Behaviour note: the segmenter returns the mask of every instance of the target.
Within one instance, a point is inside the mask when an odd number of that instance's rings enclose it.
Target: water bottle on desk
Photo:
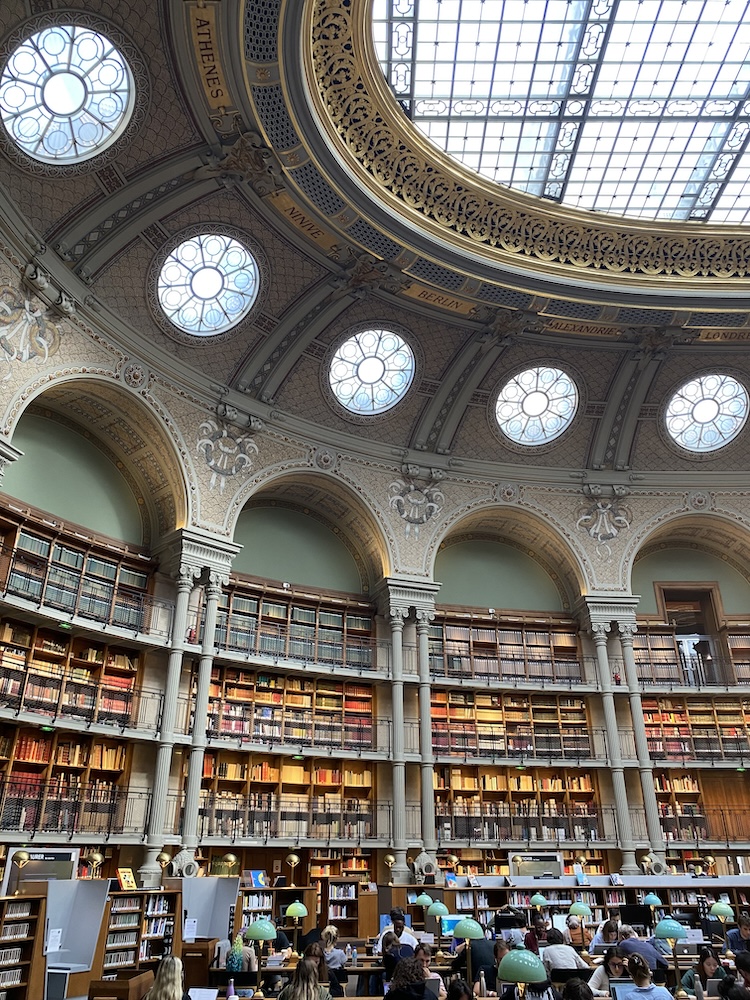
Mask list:
[[[236,997],[233,979],[229,979],[227,984],[226,995],[227,1000]]]
[[[352,958],[352,948],[350,943],[347,943],[345,950],[346,962],[350,962]]]
[[[358,960],[357,951],[355,947],[352,951],[351,955],[352,963],[353,966],[357,966]]]

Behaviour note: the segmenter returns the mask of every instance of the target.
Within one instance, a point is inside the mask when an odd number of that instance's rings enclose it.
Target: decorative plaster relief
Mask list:
[[[228,479],[248,473],[252,470],[253,462],[251,455],[258,453],[258,447],[251,435],[239,433],[237,429],[228,424],[220,424],[210,416],[200,424],[196,449],[203,457],[211,473],[209,489],[214,490],[218,485],[219,492],[223,493]]]
[[[404,522],[404,530],[407,537],[413,532],[415,539],[418,535],[420,526],[425,524],[441,511],[445,496],[435,484],[445,478],[445,472],[438,469],[425,469],[415,465],[402,465],[403,478],[395,480],[389,484],[390,497],[388,502],[391,508],[395,510]]]
[[[621,501],[622,492],[615,486],[606,491],[610,496],[605,495],[605,488],[592,485],[584,488],[590,499],[575,524],[578,529],[586,532],[596,543],[596,554],[602,559],[608,562],[612,559],[612,550],[610,543],[619,535],[630,528],[633,521],[633,514],[630,508]]]
[[[37,298],[29,299],[21,290],[3,284],[0,288],[0,380],[7,381],[12,377],[14,367],[32,362],[43,364],[60,349],[61,328],[52,319],[46,307]]]

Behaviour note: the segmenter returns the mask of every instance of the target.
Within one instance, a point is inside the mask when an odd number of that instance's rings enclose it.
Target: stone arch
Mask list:
[[[291,470],[287,469],[262,481],[233,511],[230,537],[234,537],[240,513],[249,507],[275,503],[315,518],[331,529],[348,549],[357,566],[362,584],[362,593],[373,593],[376,586],[390,571],[392,546],[389,542],[386,530],[361,495],[351,486],[340,478],[330,474],[307,469]]]
[[[84,377],[73,376],[47,381],[25,399],[13,416],[13,431],[24,413],[34,413],[66,424],[101,450],[112,462],[130,485],[141,511],[144,546],[153,546],[160,537],[189,523],[189,492],[178,446],[163,417],[140,395],[115,382],[88,374]]]
[[[547,573],[559,592],[562,606],[565,610],[572,610],[577,604],[581,593],[586,591],[586,577],[583,561],[558,531],[551,524],[549,519],[529,510],[497,504],[486,504],[470,512],[462,512],[444,525],[433,546],[430,571],[433,576],[437,553],[446,546],[467,539],[486,539],[512,546],[530,557]]]

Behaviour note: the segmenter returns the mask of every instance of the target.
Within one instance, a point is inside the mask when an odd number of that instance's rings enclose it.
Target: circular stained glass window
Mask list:
[[[161,268],[158,281],[158,296],[161,307],[168,320],[181,330],[196,336],[210,336],[225,332],[239,322],[249,312],[258,294],[259,274],[257,262],[248,249],[233,237],[220,234],[200,234],[184,241],[169,254]]]
[[[732,441],[740,432],[745,424],[748,414],[748,394],[745,388],[735,379],[728,375],[714,373],[692,379],[680,388],[670,399],[665,416],[667,431],[677,444],[690,451],[701,453],[717,450]]]
[[[563,433],[575,416],[578,403],[578,393],[575,383],[564,371],[550,367],[535,367],[524,371],[507,382],[500,392],[496,405],[496,417],[500,430],[513,441],[519,444],[533,446],[549,443]]]
[[[125,130],[134,106],[134,86],[131,72],[122,55],[106,37],[87,27],[71,25],[55,25],[38,32],[17,46],[10,56],[0,78],[0,116],[8,133],[20,149],[38,161],[62,165],[80,162],[95,156],[111,145]]]
[[[329,374],[330,386],[338,401],[350,412],[360,415],[381,413],[395,405],[407,391],[413,379],[415,368],[414,354],[408,344],[397,333],[381,329],[371,329],[356,334],[344,342],[337,350],[331,363]]]

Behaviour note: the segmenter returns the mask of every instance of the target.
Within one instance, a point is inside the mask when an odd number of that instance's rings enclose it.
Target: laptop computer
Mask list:
[[[612,1000],[625,1000],[626,996],[636,988],[633,980],[629,978],[621,982],[610,979],[609,984],[609,989]]]
[[[702,942],[690,941],[685,942],[675,942],[675,952],[677,956],[696,956],[703,945]]]
[[[711,978],[707,980],[707,987],[705,991],[705,996],[710,997],[719,997],[719,985],[722,980],[718,978]]]
[[[604,955],[609,948],[614,946],[611,944],[596,944],[593,948],[589,949],[589,954],[594,955]]]
[[[425,998],[430,997],[438,997],[442,982],[442,978],[430,978],[425,981]]]

